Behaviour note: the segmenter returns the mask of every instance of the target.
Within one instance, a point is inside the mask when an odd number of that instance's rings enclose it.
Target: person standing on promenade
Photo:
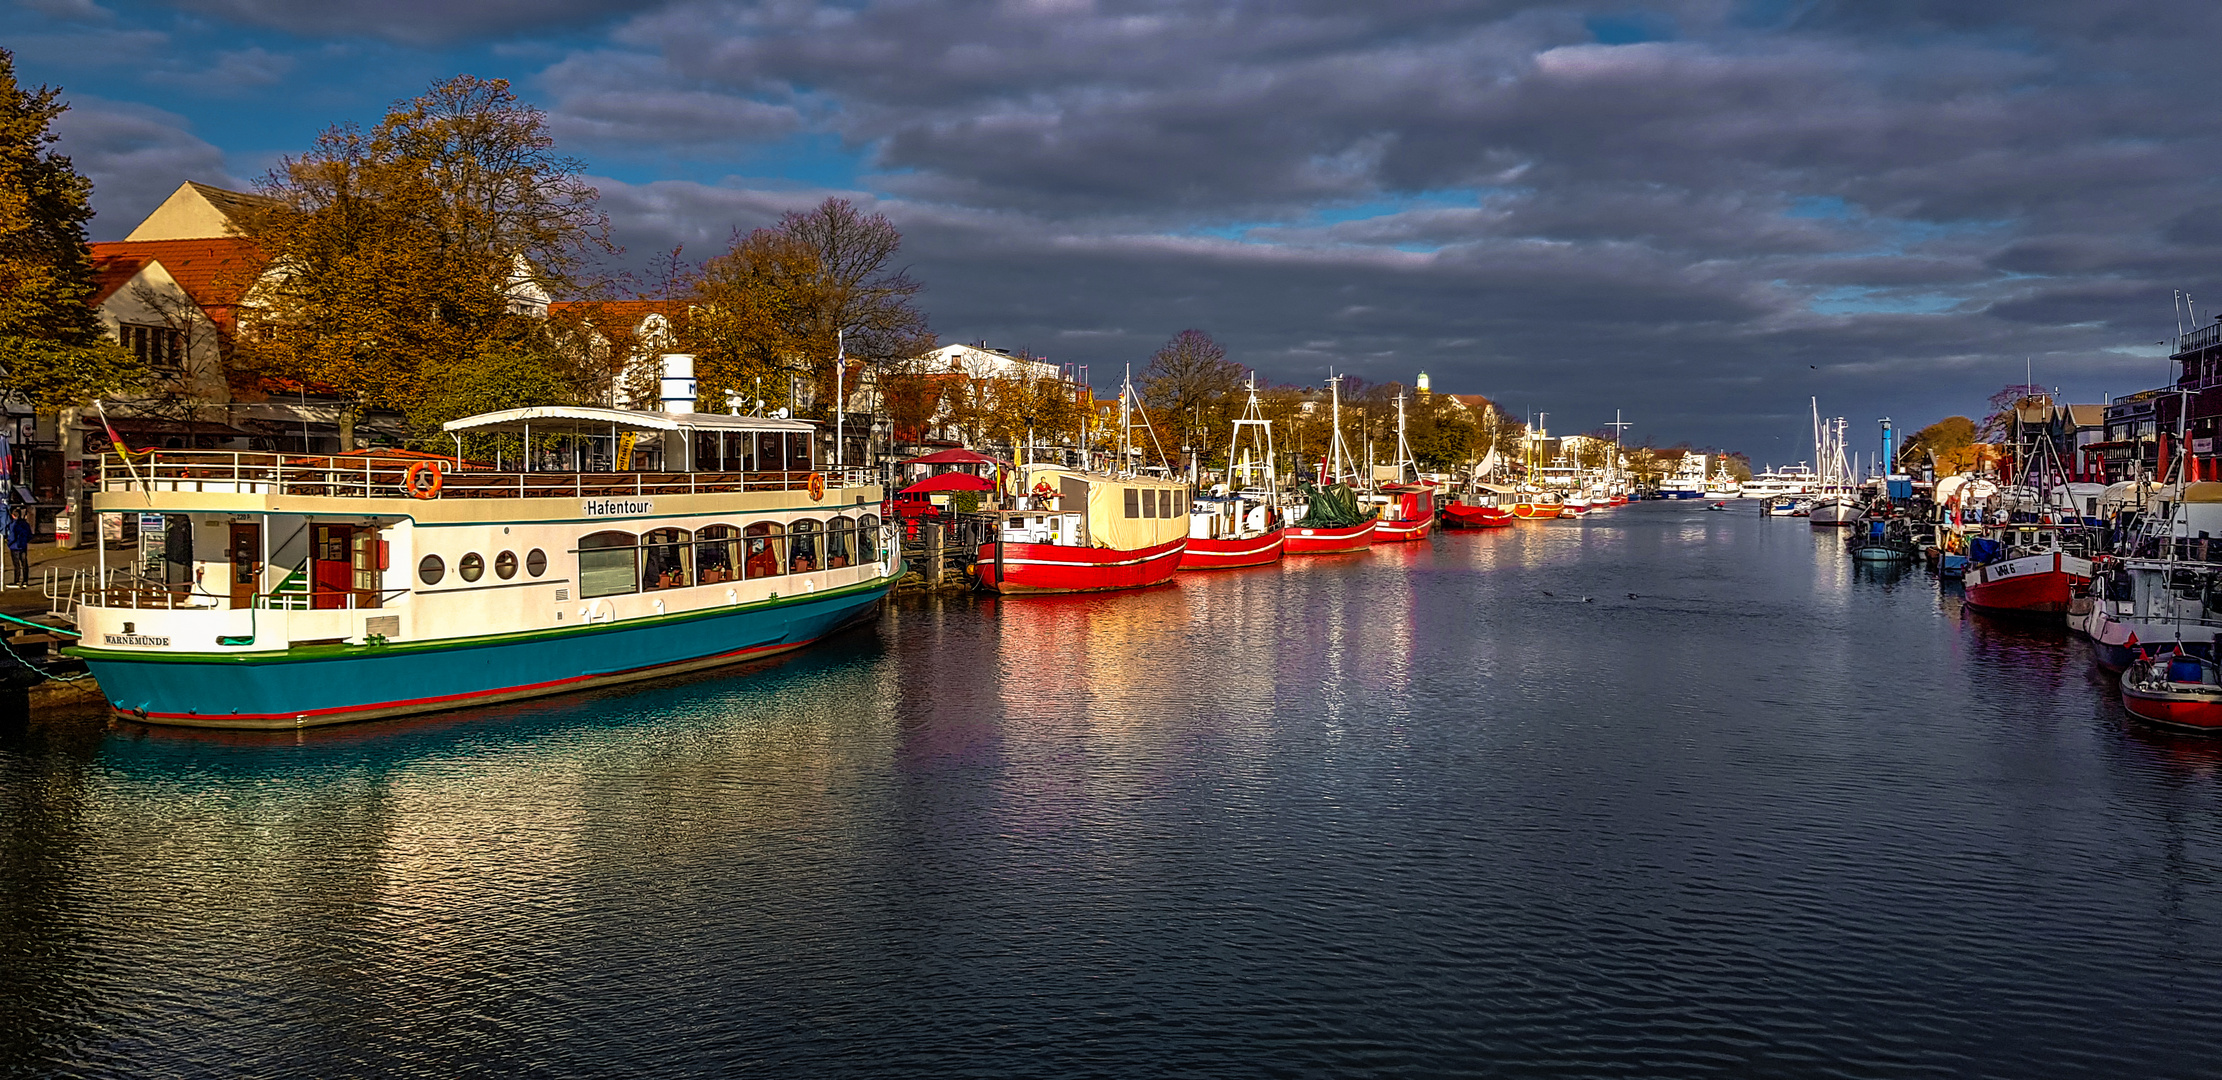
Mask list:
[[[28,587],[30,583],[30,573],[27,553],[32,537],[32,526],[25,518],[23,508],[10,508],[5,530],[5,541],[13,587]]]

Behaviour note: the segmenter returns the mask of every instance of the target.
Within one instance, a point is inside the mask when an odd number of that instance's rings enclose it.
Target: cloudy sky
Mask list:
[[[712,255],[732,232],[838,192],[896,220],[938,334],[1085,363],[1100,386],[1184,327],[1203,327],[1274,382],[1316,383],[1331,366],[1379,382],[1429,371],[1438,389],[1489,394],[1562,432],[1592,429],[1624,410],[1634,439],[1724,445],[1776,463],[1808,456],[1808,396],[1869,430],[1885,414],[1912,425],[1966,411],[2025,369],[2081,401],[2160,383],[2180,289],[2222,314],[2222,142],[2215,111],[2222,4],[2125,0],[1693,0],[1635,4],[1406,0],[1264,3],[1110,1],[454,0],[8,0],[0,30],[26,78],[68,90],[64,147],[98,184],[96,238],[117,238],[183,179],[242,187],[335,121],[375,122],[387,104],[457,72],[512,79],[594,177],[631,261],[682,243],[691,257]]]

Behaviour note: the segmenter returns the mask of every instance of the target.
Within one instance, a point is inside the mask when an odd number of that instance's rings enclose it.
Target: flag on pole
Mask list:
[[[151,505],[151,493],[137,471],[129,449],[106,415],[104,404],[96,398],[95,405],[108,438],[133,478],[134,484],[141,492],[144,499]],[[151,447],[141,453],[151,458],[152,451]]]

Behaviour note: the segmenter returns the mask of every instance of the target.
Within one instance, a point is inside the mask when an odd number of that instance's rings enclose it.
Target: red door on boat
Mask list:
[[[1292,527],[1285,530],[1284,552],[1289,555],[1335,554],[1362,551],[1370,547],[1377,520],[1367,520],[1357,525],[1332,528],[1308,528]]]
[[[1179,569],[1185,571],[1227,569],[1257,566],[1278,562],[1284,553],[1284,529],[1275,529],[1260,536],[1237,539],[1208,539],[1191,537],[1179,563]]]

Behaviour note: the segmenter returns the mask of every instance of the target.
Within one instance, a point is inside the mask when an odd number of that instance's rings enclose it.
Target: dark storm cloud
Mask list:
[[[2160,369],[2149,343],[2173,329],[2172,289],[2222,296],[2222,140],[2209,116],[2222,7],[2191,3],[1681,0],[1605,10],[1560,3],[1213,3],[1065,0],[682,1],[641,10],[576,0],[547,5],[282,5],[260,0],[190,0],[194,10],[299,32],[431,41],[487,34],[517,49],[567,49],[530,79],[566,148],[600,162],[687,161],[679,176],[602,181],[606,205],[631,250],[712,253],[732,234],[836,192],[894,216],[944,336],[1030,346],[1107,373],[1190,325],[1209,329],[1269,376],[1313,382],[1330,362],[1380,380],[1428,369],[1442,388],[1500,393],[1586,426],[1623,404],[1661,436],[1729,439],[1802,414],[1807,393],[1846,410],[1963,411],[2029,361],[2085,396],[2138,389]],[[735,174],[804,155],[789,179],[714,179],[724,161]],[[551,45],[552,30],[618,19],[591,44]],[[283,61],[244,54],[227,69],[243,83]],[[222,76],[225,63],[170,61],[161,70]],[[214,152],[190,137],[158,153]]]
[[[229,187],[246,186],[227,168],[223,151],[194,135],[184,117],[147,106],[72,95],[71,108],[55,122],[63,150],[69,154],[75,167],[94,181],[96,218],[91,230],[95,239],[118,239],[187,179]]]

